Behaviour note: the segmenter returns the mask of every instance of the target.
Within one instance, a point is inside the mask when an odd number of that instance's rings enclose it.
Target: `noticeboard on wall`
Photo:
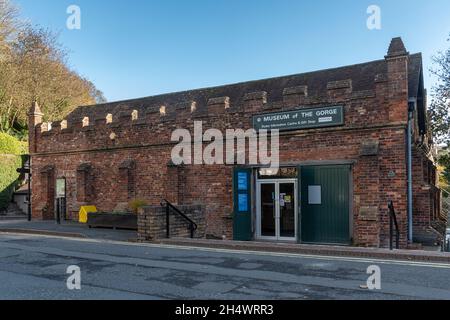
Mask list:
[[[238,172],[237,177],[238,190],[241,191],[247,191],[249,186],[248,185],[248,176],[247,172]]]
[[[233,194],[234,204],[233,227],[233,236],[234,240],[244,241],[248,241],[252,239],[251,210],[251,169],[243,168],[235,168],[234,173],[234,181]]]
[[[248,198],[248,194],[239,194],[238,197],[238,208],[239,212],[248,212],[249,210],[248,202],[249,204]]]
[[[309,205],[321,205],[322,203],[322,187],[318,185],[310,185],[312,186],[308,186],[308,201]]]

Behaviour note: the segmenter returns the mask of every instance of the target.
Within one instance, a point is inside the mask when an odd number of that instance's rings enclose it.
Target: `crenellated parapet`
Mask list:
[[[38,153],[101,149],[125,146],[130,147],[151,144],[169,144],[172,132],[176,129],[187,129],[193,131],[194,121],[204,121],[203,129],[215,128],[220,130],[233,129],[247,129],[252,127],[252,115],[306,108],[339,105],[344,105],[346,122],[352,126],[385,123],[390,115],[402,112],[390,109],[382,110],[373,103],[368,103],[375,99],[379,102],[389,95],[393,84],[398,83],[398,73],[403,70],[392,68],[393,58],[389,56],[386,59],[358,65],[284,77],[205,89],[196,90],[93,106],[79,107],[65,119],[51,123],[42,121],[43,116],[36,103],[30,111],[30,125],[36,129],[30,131],[37,144],[30,143],[33,152]],[[391,99],[390,104],[388,108],[395,106],[395,99]],[[410,60],[420,58],[411,55]],[[402,56],[397,54],[395,62]],[[396,74],[391,75],[390,70]]]

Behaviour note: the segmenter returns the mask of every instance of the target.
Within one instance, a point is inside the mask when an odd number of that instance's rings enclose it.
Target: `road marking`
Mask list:
[[[450,264],[435,263],[429,262],[419,262],[398,260],[386,260],[374,258],[365,258],[349,257],[331,256],[298,254],[267,252],[244,250],[222,249],[194,247],[183,246],[167,245],[159,245],[149,244],[158,248],[193,250],[220,253],[228,253],[249,255],[270,256],[278,257],[299,258],[322,260],[333,260],[350,262],[369,263],[375,263],[398,265],[403,265],[424,267],[428,267],[450,269]]]
[[[172,249],[190,251],[197,251],[219,253],[226,253],[246,255],[277,257],[298,258],[332,261],[338,261],[364,263],[377,263],[391,265],[398,265],[418,267],[424,267],[446,269],[450,269],[450,264],[430,262],[422,262],[399,260],[392,260],[376,258],[366,258],[350,257],[332,256],[301,254],[273,252],[267,252],[247,250],[228,249],[218,248],[212,248],[188,246],[183,246],[164,244],[138,243],[125,242],[109,240],[74,238],[55,236],[12,233],[2,233],[5,234],[26,237],[35,237],[66,240],[71,241],[105,244],[116,244],[116,245],[153,248],[166,249]]]

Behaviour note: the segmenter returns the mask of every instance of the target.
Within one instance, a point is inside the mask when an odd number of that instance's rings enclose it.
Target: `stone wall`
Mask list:
[[[142,242],[149,241],[153,241],[166,238],[166,208],[159,206],[150,206],[139,209],[138,218],[138,241]],[[205,215],[204,211],[200,205],[193,205],[191,206],[177,206],[177,208],[198,225],[198,229],[194,233],[194,238],[205,238]],[[171,211],[169,217],[170,225],[170,238],[189,238],[190,236],[189,222],[179,215]]]

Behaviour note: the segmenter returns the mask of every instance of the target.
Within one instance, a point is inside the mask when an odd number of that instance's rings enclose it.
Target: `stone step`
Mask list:
[[[14,211],[9,211],[5,214],[3,215],[9,216],[24,215],[26,214],[22,211],[20,210],[16,210]]]
[[[415,243],[419,243],[425,246],[434,246],[440,244],[443,239],[443,235],[436,231],[433,227],[429,226],[426,230],[418,230],[414,232],[414,241]]]
[[[8,206],[8,207],[5,212],[3,212],[0,216],[7,216],[7,217],[11,216],[15,217],[26,216],[26,213],[22,211],[20,207],[15,203],[10,203]]]
[[[19,215],[0,215],[0,221],[6,221],[6,220],[10,221],[15,220],[26,220],[27,218],[27,216],[23,214]]]

